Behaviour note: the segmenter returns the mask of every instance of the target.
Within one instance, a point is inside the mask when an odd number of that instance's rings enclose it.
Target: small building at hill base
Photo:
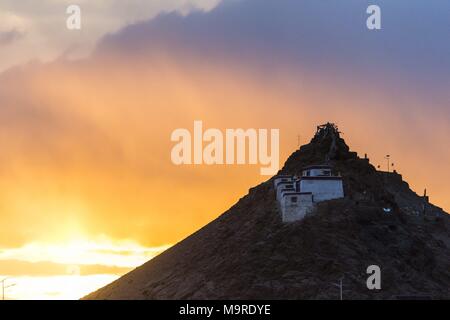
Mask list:
[[[291,222],[300,220],[313,210],[316,203],[328,200],[343,198],[344,194],[342,178],[340,175],[334,175],[331,166],[327,165],[316,165],[305,167],[302,172],[302,176],[298,177],[289,175],[279,175],[274,178],[274,185],[276,192],[276,196],[282,216],[282,222]]]

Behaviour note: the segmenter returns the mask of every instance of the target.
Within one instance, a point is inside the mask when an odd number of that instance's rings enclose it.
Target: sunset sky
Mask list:
[[[40,0],[0,0],[0,279],[11,277],[6,283],[16,285],[6,289],[8,299],[76,299],[113,280],[179,241],[218,216],[248,192],[249,188],[270,178],[259,174],[259,165],[211,166],[175,166],[171,161],[171,132],[179,127],[192,130],[193,120],[202,120],[205,128],[280,128],[280,164],[297,148],[298,134],[303,144],[308,143],[317,125],[329,121],[337,123],[347,143],[361,155],[368,154],[373,164],[385,166],[384,155],[390,154],[397,170],[417,193],[422,193],[425,187],[434,204],[450,210],[450,59],[450,2],[438,0],[367,1],[363,0],[328,1],[306,0],[100,0],[90,1]],[[65,8],[75,2],[82,8],[82,30],[67,30]],[[366,28],[368,4],[378,4],[382,11],[382,30],[371,31]]]

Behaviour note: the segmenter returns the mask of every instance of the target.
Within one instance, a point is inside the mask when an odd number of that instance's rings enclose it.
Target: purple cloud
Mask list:
[[[424,84],[428,84],[428,79],[433,78],[436,83],[450,83],[450,43],[448,39],[450,2],[437,0],[400,0],[396,1],[380,0],[375,1],[363,0],[329,1],[305,0],[242,0],[238,1],[224,1],[210,12],[195,12],[183,17],[175,13],[163,14],[152,20],[128,26],[116,33],[104,37],[98,47],[98,52],[125,52],[130,55],[137,54],[150,55],[157,51],[169,54],[193,55],[211,59],[225,57],[251,63],[261,62],[265,65],[289,62],[293,64],[313,67],[317,66],[338,67],[360,73],[389,71],[400,74],[406,79],[414,79]],[[366,28],[366,8],[371,4],[378,4],[382,10],[382,30],[370,31]]]
[[[13,30],[6,31],[4,32],[0,32],[0,45],[7,46],[5,45],[9,45],[14,42],[22,38],[23,38],[24,35],[25,34],[17,30],[13,29]]]

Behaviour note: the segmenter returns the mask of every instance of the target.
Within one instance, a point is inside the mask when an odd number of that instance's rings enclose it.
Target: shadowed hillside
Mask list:
[[[365,159],[350,151],[334,125],[321,126],[309,144],[303,146],[289,157],[280,173],[300,176],[303,166],[328,162],[343,176],[346,198],[319,203],[316,209],[303,220],[291,223],[282,223],[273,186],[272,179],[253,188],[232,207],[218,218],[165,252],[105,287],[84,298],[89,299],[339,299],[339,290],[333,284],[343,277],[343,299],[389,299],[407,295],[425,296],[437,299],[450,297],[450,216],[413,192],[398,173],[379,172]],[[366,267],[374,264],[381,267],[381,290],[368,290],[366,286]]]

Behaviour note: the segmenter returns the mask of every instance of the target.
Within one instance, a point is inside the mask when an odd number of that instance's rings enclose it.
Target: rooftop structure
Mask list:
[[[276,198],[279,203],[283,222],[290,222],[303,219],[305,215],[311,212],[317,202],[341,198],[344,197],[342,178],[340,175],[334,175],[331,165],[313,165],[304,168],[301,177],[282,175],[275,177],[274,181],[274,185],[276,192]]]

